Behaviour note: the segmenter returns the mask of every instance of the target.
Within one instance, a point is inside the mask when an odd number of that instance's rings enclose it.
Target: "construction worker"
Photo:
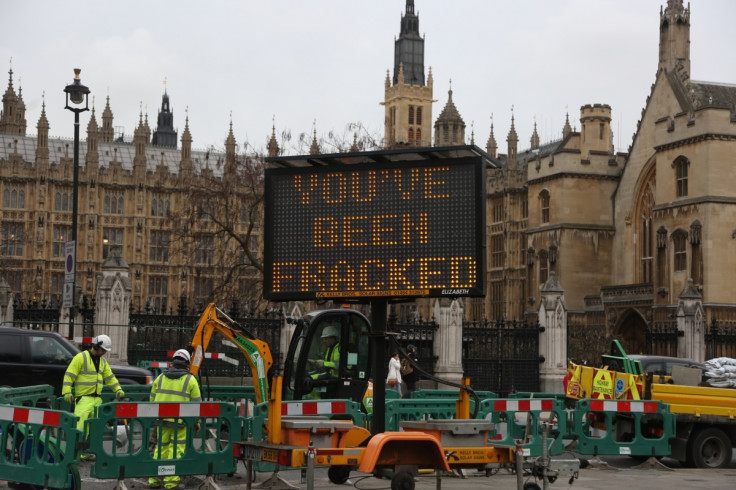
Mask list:
[[[340,355],[340,345],[338,340],[339,332],[338,327],[332,325],[328,325],[322,330],[321,338],[325,350],[321,359],[308,359],[308,362],[319,371],[310,375],[312,380],[323,380],[331,378],[338,378],[338,370]],[[328,385],[325,394],[329,398],[337,388],[333,385]],[[307,398],[320,398],[320,393],[314,389],[311,393],[307,394]]]
[[[178,349],[172,357],[172,365],[156,378],[152,386],[150,397],[150,401],[161,402],[180,402],[201,401],[201,394],[197,379],[189,372],[190,354],[186,349]],[[186,425],[182,419],[164,418],[158,429],[158,442],[153,454],[153,459],[177,459],[181,457],[186,449],[187,433]],[[163,478],[164,489],[173,489],[178,487],[180,479],[178,475],[170,475]],[[160,488],[162,483],[159,478],[149,477],[149,488]],[[195,425],[195,432],[199,431],[200,426],[198,421]]]
[[[78,418],[77,426],[78,430],[84,430],[84,423],[86,419],[94,415],[95,410],[102,402],[101,394],[104,383],[114,392],[117,400],[122,399],[125,394],[107,362],[103,356],[111,350],[112,344],[110,337],[106,335],[99,335],[92,340],[93,345],[89,350],[83,351],[74,356],[64,375],[62,390],[62,395],[67,403],[74,404],[74,413]],[[83,460],[93,460],[95,455],[83,454],[79,457]],[[74,386],[74,394],[71,393]]]

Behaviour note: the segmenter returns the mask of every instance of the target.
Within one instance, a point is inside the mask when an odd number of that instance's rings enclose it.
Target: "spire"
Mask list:
[[[94,95],[93,100],[91,114],[87,129],[87,142],[86,165],[88,172],[99,168],[99,153],[98,149],[99,137],[99,130],[95,114]]]
[[[572,131],[569,120],[569,114],[570,113],[566,112],[566,119],[565,124],[562,131],[563,139],[567,137]]]
[[[226,151],[225,160],[225,168],[224,170],[226,174],[234,173],[235,169],[236,157],[236,141],[233,133],[232,112],[230,118],[230,125],[228,135],[225,141],[225,147]]]
[[[425,86],[424,69],[424,39],[419,33],[419,19],[415,12],[413,0],[407,0],[406,5],[406,12],[402,17],[399,37],[395,41],[394,71],[393,84],[405,83],[410,85]],[[399,69],[402,63],[405,71],[401,74]]]
[[[106,100],[106,105],[103,111],[102,116],[102,120],[101,141],[105,143],[111,143],[114,137],[113,120],[113,114],[110,107],[110,98],[108,93]]]
[[[354,133],[353,143],[352,144],[349,151],[352,153],[358,152],[360,151],[359,146],[357,140],[357,133]]]
[[[22,89],[21,96],[16,95],[13,85],[12,57],[11,59],[11,66],[9,70],[9,79],[8,86],[2,98],[2,111],[0,111],[0,133],[21,136],[26,135],[25,105],[22,100]]]
[[[48,135],[49,131],[49,124],[45,110],[45,92],[42,96],[42,111],[37,124],[37,132],[38,136],[37,138],[36,161],[37,164],[48,165],[49,161]]]
[[[470,145],[475,145],[474,136],[474,121],[471,121],[471,134]]]
[[[188,125],[188,107],[185,110],[185,127],[181,137],[182,148],[181,152],[180,175],[186,177],[190,176],[193,170],[193,167],[191,159],[192,137]]]
[[[530,148],[533,149],[538,149],[540,145],[540,139],[537,130],[536,116],[535,118],[534,123],[534,128],[533,133],[530,140]]]
[[[517,165],[518,136],[515,129],[515,123],[513,111],[513,105],[512,107],[511,127],[507,137],[508,149],[508,158],[507,167],[510,169],[515,169]]]
[[[494,133],[493,115],[491,115],[491,124],[490,135],[487,141],[486,150],[489,155],[494,158],[496,157],[497,148],[497,144]]]
[[[268,142],[267,147],[269,157],[275,157],[279,155],[280,150],[275,134],[275,115],[272,124],[272,134]]]
[[[320,154],[320,149],[317,141],[316,134],[316,120],[313,125],[313,139],[310,148],[310,154],[313,155]]]

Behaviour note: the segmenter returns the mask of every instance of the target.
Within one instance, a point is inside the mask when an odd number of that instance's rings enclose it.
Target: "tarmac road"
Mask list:
[[[628,490],[679,489],[726,489],[736,487],[736,465],[733,461],[729,469],[710,470],[679,468],[678,462],[664,458],[662,469],[651,469],[652,465],[634,466],[633,459],[625,457],[606,457],[600,461],[592,460],[591,466],[580,470],[578,479],[569,486],[567,480],[562,478],[548,486],[551,490],[565,488],[581,490],[624,489]],[[488,477],[474,472],[463,478],[451,475],[443,476],[440,483],[442,489],[517,489],[517,476],[502,468],[497,474]],[[316,469],[315,474],[314,489],[369,490],[390,489],[390,481],[354,472],[346,484],[337,485],[330,482],[325,469]],[[83,490],[108,490],[114,487],[115,480],[96,480],[89,476],[91,463],[85,462],[80,465]],[[238,462],[238,471],[232,476],[217,476],[215,482],[220,488],[246,489],[246,472],[243,464]],[[280,472],[281,477],[296,488],[307,489],[306,483],[301,484],[301,470],[285,470]],[[416,480],[416,490],[439,489],[435,475],[421,475]],[[202,477],[189,476],[182,478],[181,488],[192,489],[199,488],[206,479]],[[125,479],[126,488],[140,490],[149,488],[145,479]],[[271,475],[260,472],[251,487],[258,488]],[[0,482],[0,487],[8,487],[7,483]],[[543,482],[537,482],[541,489]]]

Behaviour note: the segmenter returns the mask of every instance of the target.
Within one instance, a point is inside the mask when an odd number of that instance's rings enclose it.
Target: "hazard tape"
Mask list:
[[[75,343],[80,344],[92,344],[93,342],[94,337],[74,337],[73,339]]]
[[[189,403],[185,404],[173,403],[118,403],[115,408],[115,414],[117,418],[144,417],[185,417],[189,416],[210,417],[218,417],[220,414],[220,403]]]
[[[49,426],[59,426],[61,413],[59,412],[41,410],[15,407],[5,406],[0,406],[0,420],[10,421],[14,422],[39,424]]]
[[[151,368],[167,368],[172,366],[174,364],[167,362],[151,362],[150,365]]]
[[[341,414],[346,413],[346,402],[299,402],[295,403],[282,403],[281,415],[318,415]]]
[[[554,400],[550,399],[539,399],[535,400],[499,400],[495,401],[493,406],[495,412],[504,411],[539,411],[543,410],[548,411],[554,409]]]
[[[590,400],[590,411],[622,412],[656,413],[658,410],[658,403],[654,402],[636,401],[617,401],[595,400]]]
[[[205,358],[212,359],[216,359],[238,366],[239,362],[238,360],[230,357],[223,353],[213,353],[205,352]],[[168,357],[173,357],[175,351],[170,351],[167,353]]]

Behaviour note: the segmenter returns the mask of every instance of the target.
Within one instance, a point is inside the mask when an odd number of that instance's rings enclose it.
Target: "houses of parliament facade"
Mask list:
[[[465,319],[518,319],[537,311],[545,283],[563,288],[567,309],[583,323],[641,347],[646,330],[689,312],[683,312],[683,299],[699,299],[698,321],[704,326],[712,320],[736,323],[736,298],[732,290],[736,264],[736,85],[697,81],[690,78],[690,9],[680,0],[668,0],[659,13],[659,59],[655,78],[627,152],[613,152],[610,105],[582,100],[579,114],[568,114],[555,141],[541,143],[536,130],[521,141],[511,117],[505,139],[492,124],[483,149],[497,166],[487,170],[487,296],[465,301]],[[112,246],[118,246],[131,271],[133,304],[150,304],[159,309],[174,305],[182,294],[203,302],[211,299],[218,285],[212,257],[221,245],[214,227],[205,222],[192,226],[193,244],[189,254],[174,254],[169,248],[174,239],[174,225],[166,216],[188,205],[187,184],[205,175],[220,179],[236,159],[232,124],[221,156],[193,151],[187,120],[180,138],[173,128],[173,115],[165,92],[154,132],[142,113],[131,142],[113,135],[113,113],[109,96],[99,124],[93,109],[80,151],[79,218],[77,257],[78,284],[86,294],[94,292],[96,277]],[[2,275],[13,293],[59,300],[64,273],[62,247],[70,238],[72,175],[69,141],[48,139],[49,123],[43,110],[37,117],[36,136],[29,136],[21,89],[15,90],[11,70],[0,119],[0,195],[2,199]],[[452,89],[439,115],[433,120],[433,73],[425,68],[424,40],[413,0],[407,0],[395,46],[393,72],[386,72],[384,105],[385,148],[476,144],[452,98]],[[263,248],[258,222],[251,236],[253,251]],[[431,304],[417,303],[422,318],[431,318]],[[277,156],[280,151],[273,136],[267,154]],[[244,233],[253,219],[244,219],[236,225]]]

